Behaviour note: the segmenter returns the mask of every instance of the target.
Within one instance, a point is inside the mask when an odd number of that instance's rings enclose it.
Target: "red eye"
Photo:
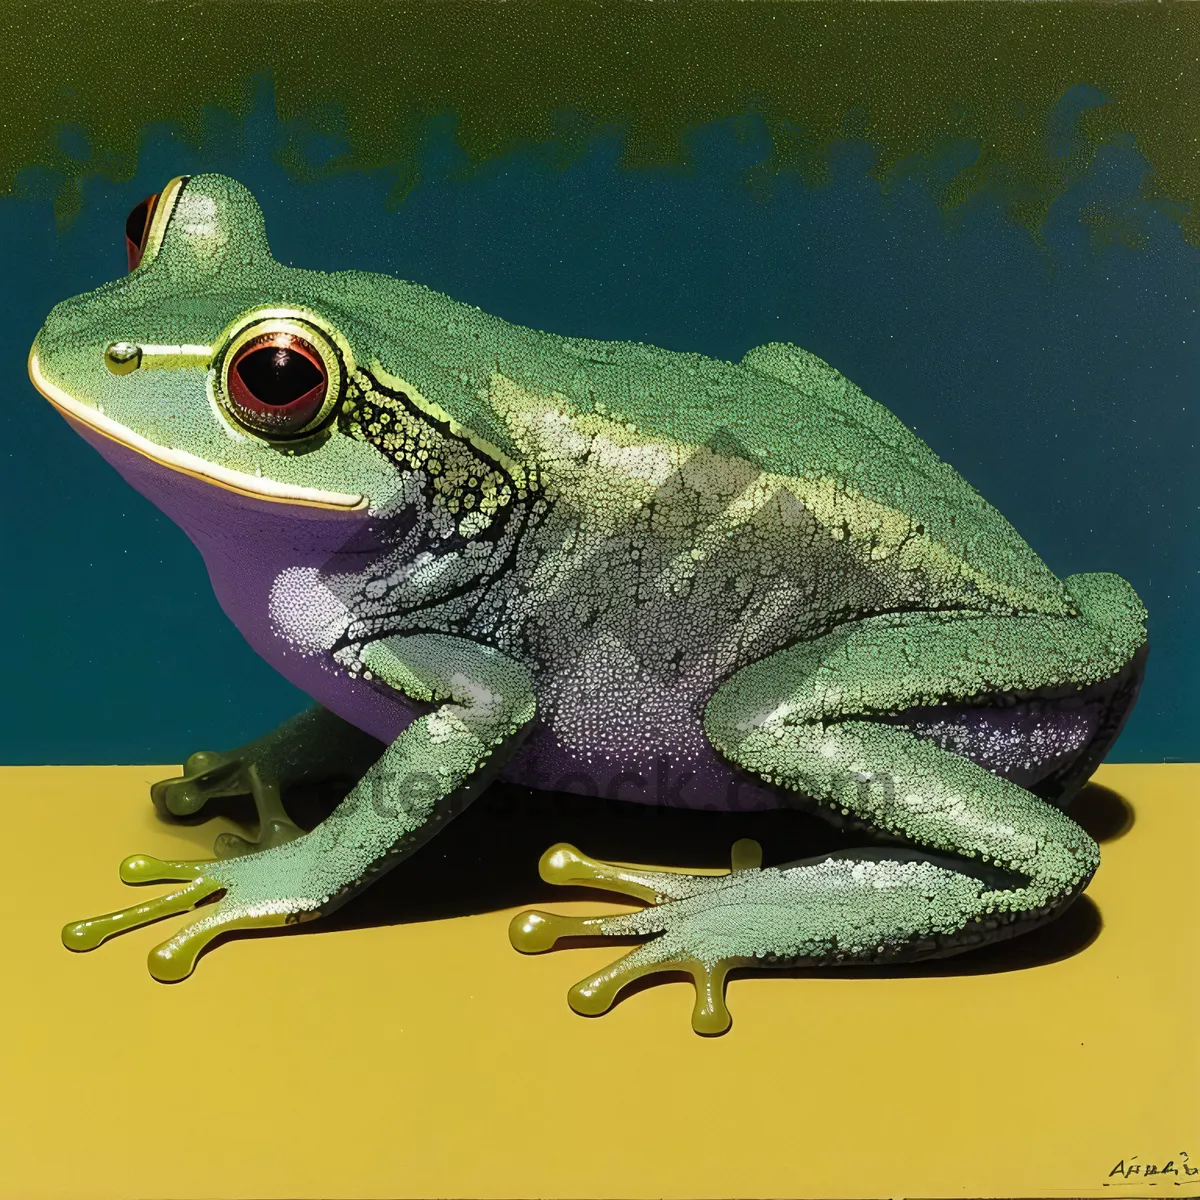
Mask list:
[[[286,436],[302,431],[321,410],[325,402],[329,386],[327,370],[319,354],[309,343],[291,333],[271,333],[255,338],[239,350],[229,368],[228,391],[235,415],[250,428],[267,435]]]
[[[155,193],[148,197],[133,208],[127,217],[125,229],[126,237],[126,247],[130,272],[137,268],[144,253],[151,223],[159,195]]]

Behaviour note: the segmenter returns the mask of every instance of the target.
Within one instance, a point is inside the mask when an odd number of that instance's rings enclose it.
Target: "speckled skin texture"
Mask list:
[[[1098,861],[1095,843],[1056,807],[1099,762],[1132,704],[1144,655],[1144,612],[1130,586],[1114,575],[1054,576],[997,512],[890,414],[816,357],[783,343],[753,349],[739,365],[642,346],[563,338],[510,325],[415,285],[377,276],[292,270],[271,260],[257,205],[233,180],[202,175],[167,193],[141,266],[128,277],[56,307],[38,336],[30,363],[35,382],[130,481],[181,525],[201,549],[222,605],[257,651],[333,713],[388,744],[347,800],[315,831],[235,859],[194,865],[130,860],[125,875],[186,883],[151,912],[118,913],[67,928],[67,943],[85,949],[122,928],[218,895],[201,916],[150,956],[159,978],[181,978],[215,931],[311,918],[330,910],[425,840],[501,770],[512,779],[629,799],[740,808],[807,802],[832,819],[884,832],[914,847],[703,881],[637,894],[661,904],[600,930],[660,934],[630,957],[631,968],[695,963],[711,1033],[723,1014],[712,992],[724,964],[749,960],[867,961],[956,950],[1055,913],[1084,887]],[[329,375],[320,416],[289,437],[257,435],[239,412],[230,381],[238,345],[265,320],[288,322],[318,349]],[[189,347],[190,360],[148,350],[141,370],[115,375],[103,362],[112,342]],[[524,949],[546,948],[546,915],[513,927]]]

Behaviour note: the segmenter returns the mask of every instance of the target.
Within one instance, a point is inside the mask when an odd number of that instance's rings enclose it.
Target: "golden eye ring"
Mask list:
[[[265,315],[241,324],[213,362],[212,384],[220,408],[240,428],[274,443],[307,437],[325,427],[334,416],[342,398],[348,371],[343,350],[336,344],[331,334],[305,317]]]

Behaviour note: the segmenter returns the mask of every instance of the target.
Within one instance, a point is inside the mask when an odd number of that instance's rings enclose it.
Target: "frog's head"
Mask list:
[[[271,258],[259,205],[242,186],[221,176],[173,179],[159,195],[133,209],[126,228],[131,274],[55,306],[36,338],[29,359],[30,377],[41,392],[96,444],[96,433],[162,466],[236,493],[299,506],[353,510],[381,500],[395,475],[368,442],[340,434],[336,416],[356,373],[355,357],[337,319],[337,305],[323,304],[323,283],[336,277],[286,268]],[[163,486],[170,486],[169,472],[159,472]]]
[[[306,510],[373,511],[390,508],[413,490],[413,473],[440,477],[438,497],[452,526],[484,497],[447,496],[450,460],[501,452],[454,420],[424,389],[479,391],[472,360],[460,358],[453,373],[436,374],[446,348],[431,343],[429,328],[445,330],[447,306],[465,308],[414,284],[357,272],[326,273],[286,267],[271,257],[260,208],[245,187],[221,175],[180,177],[131,213],[126,231],[131,273],[54,307],[29,355],[29,374],[39,390],[142,491],[166,509],[188,475],[226,493]],[[496,461],[468,469],[464,477],[478,490]],[[479,336],[465,340],[483,350]]]

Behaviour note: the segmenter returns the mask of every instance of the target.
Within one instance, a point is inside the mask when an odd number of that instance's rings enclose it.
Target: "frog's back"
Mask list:
[[[908,533],[901,539],[935,546],[944,573],[962,577],[964,595],[971,603],[1057,613],[1071,610],[1062,585],[1007,520],[890,412],[817,356],[792,345],[777,342],[753,348],[738,364],[637,344],[558,339],[566,364],[557,384],[576,410],[593,411],[598,400],[610,418],[632,424],[642,436],[663,438],[749,461],[763,472],[801,482],[804,496],[827,490],[864,499],[865,520],[889,524],[888,515],[899,514]],[[525,385],[553,386],[552,380],[528,380]],[[846,503],[835,507],[841,515],[856,507]]]
[[[513,324],[419,286],[390,281],[399,291],[389,308],[408,328],[397,337],[374,340],[384,364],[440,400],[450,414],[511,455],[520,453],[509,440],[504,420],[486,400],[497,376],[578,416],[600,414],[648,439],[696,447],[751,463],[761,472],[799,482],[809,496],[820,490],[847,499],[866,523],[890,528],[891,549],[920,560],[948,578],[960,577],[965,605],[1059,613],[1071,611],[1062,585],[1004,517],[884,407],[817,356],[782,342],[755,347],[738,364],[632,342],[608,342],[557,336]],[[421,352],[413,356],[415,330],[420,330]],[[839,521],[848,504],[831,506]]]

